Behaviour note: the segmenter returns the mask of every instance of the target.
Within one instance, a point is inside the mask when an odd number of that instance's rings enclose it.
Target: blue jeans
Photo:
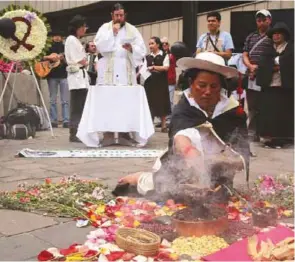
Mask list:
[[[172,112],[174,105],[174,99],[175,85],[170,85],[168,86],[169,90],[169,95],[171,108],[171,112]],[[166,119],[169,120],[171,119],[171,115],[168,115]]]
[[[63,123],[68,123],[69,121],[69,94],[68,83],[66,78],[48,78],[47,80],[49,89],[50,99],[50,114],[51,122],[56,123],[58,122],[57,103],[58,85],[60,88],[60,97],[62,108],[62,113]]]

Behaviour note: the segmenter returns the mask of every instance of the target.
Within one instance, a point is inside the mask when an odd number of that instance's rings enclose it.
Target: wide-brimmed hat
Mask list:
[[[289,40],[290,38],[290,31],[287,25],[283,22],[277,22],[267,33],[268,37],[272,38],[273,34],[276,33],[281,33],[285,35],[285,40]]]
[[[238,77],[238,71],[234,68],[226,66],[225,63],[224,59],[220,56],[211,52],[204,52],[197,54],[195,58],[188,57],[184,57],[180,59],[177,61],[177,65],[180,69],[185,70],[196,68],[197,69],[208,71],[220,74],[226,78],[229,78]]]

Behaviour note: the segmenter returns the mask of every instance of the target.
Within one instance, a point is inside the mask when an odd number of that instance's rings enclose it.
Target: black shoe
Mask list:
[[[69,123],[68,122],[64,122],[63,124],[63,128],[69,128]]]
[[[58,128],[58,123],[54,122],[51,123],[52,128]]]
[[[283,147],[283,143],[281,141],[277,140],[273,140],[271,141],[265,142],[264,145],[266,148],[281,149]]]
[[[75,136],[70,135],[69,141],[71,142],[82,143],[82,141],[78,138]]]

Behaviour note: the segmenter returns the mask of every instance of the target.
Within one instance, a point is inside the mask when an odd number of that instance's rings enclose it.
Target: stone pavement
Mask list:
[[[114,187],[119,177],[129,173],[143,170],[150,171],[155,159],[144,158],[132,159],[125,158],[121,159],[89,158],[52,159],[40,158],[36,159],[30,158],[16,158],[14,155],[20,150],[24,148],[39,149],[71,149],[84,148],[83,144],[73,144],[68,142],[68,129],[55,129],[56,136],[52,138],[49,131],[37,132],[37,138],[23,141],[11,140],[0,140],[0,190],[15,190],[19,182],[36,183],[42,182],[46,178],[52,178],[53,181],[58,180],[62,177],[76,174],[80,177],[87,179],[99,178],[111,187]],[[20,260],[36,260],[36,255],[42,250],[53,246],[61,248],[66,247],[74,243],[84,243],[87,233],[91,231],[92,227],[82,228],[75,228],[75,222],[69,219],[46,217],[30,213],[7,210],[0,210],[0,257],[2,261]],[[258,158],[251,158],[251,172],[250,177],[251,181],[255,180],[259,175],[265,174],[276,175],[287,172],[293,172],[293,148],[277,150],[269,149],[265,149],[255,145]],[[165,149],[168,140],[167,135],[157,132],[148,144],[148,148],[153,149]],[[235,177],[235,184],[245,184],[245,178],[241,173]]]

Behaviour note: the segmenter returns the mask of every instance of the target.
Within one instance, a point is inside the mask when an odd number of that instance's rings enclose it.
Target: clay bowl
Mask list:
[[[172,217],[172,224],[178,234],[178,235],[186,237],[193,237],[191,236],[200,237],[206,235],[218,235],[224,232],[228,227],[228,217],[226,211],[225,213],[225,210],[223,215],[213,220],[188,221],[176,219],[175,215],[182,210],[178,210]]]
[[[198,201],[204,203],[206,200],[208,196],[208,195],[211,191],[211,189],[207,188],[199,188],[198,185],[188,184],[180,184],[179,187],[180,195],[188,199],[192,198],[190,196],[191,193],[197,194],[198,198],[197,196]]]

